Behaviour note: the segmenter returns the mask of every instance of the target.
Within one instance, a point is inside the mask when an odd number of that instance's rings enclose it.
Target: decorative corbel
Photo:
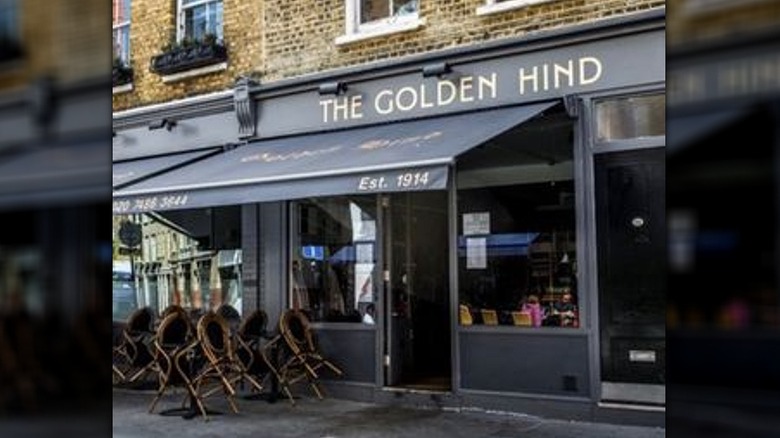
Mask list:
[[[237,78],[234,90],[234,106],[237,119],[239,126],[239,138],[245,139],[256,135],[256,106],[251,96],[251,88],[257,85],[257,81],[245,76]]]
[[[580,108],[579,107],[579,102],[580,100],[578,96],[569,94],[563,97],[563,101],[566,112],[571,119],[576,119],[579,115]]]

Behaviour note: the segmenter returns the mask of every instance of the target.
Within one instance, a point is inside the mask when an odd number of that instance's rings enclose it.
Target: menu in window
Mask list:
[[[487,268],[487,251],[486,238],[483,237],[479,238],[466,238],[466,247],[467,269],[483,269]]]
[[[463,235],[485,235],[490,234],[490,212],[480,212],[478,213],[469,213],[463,214]]]

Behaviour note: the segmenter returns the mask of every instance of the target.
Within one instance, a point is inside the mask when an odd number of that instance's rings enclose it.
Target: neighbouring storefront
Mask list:
[[[118,217],[141,216],[168,223],[194,245],[172,244],[152,272],[187,271],[171,287],[170,300],[205,309],[224,300],[203,301],[204,291],[239,297],[243,312],[262,306],[275,323],[284,307],[304,308],[315,325],[321,348],[346,371],[344,377],[327,382],[331,395],[364,400],[481,407],[592,420],[620,418],[662,425],[665,400],[666,223],[665,218],[665,26],[663,10],[509,40],[266,84],[240,80],[233,92],[115,114],[113,213]],[[207,255],[197,276],[183,263],[182,248]]]
[[[710,39],[707,43],[680,45],[669,49],[669,144],[667,157],[671,171],[669,179],[669,272],[668,327],[672,338],[674,383],[686,385],[688,399],[715,401],[708,388],[735,388],[756,390],[748,395],[728,398],[728,404],[752,404],[756,393],[776,394],[780,389],[780,369],[776,368],[780,325],[777,258],[779,243],[777,230],[778,207],[778,150],[780,110],[780,60],[777,29],[756,27],[753,32]],[[718,368],[710,366],[713,357],[718,357]],[[744,213],[723,214],[724,205],[731,211]]]
[[[90,116],[86,108],[108,108],[110,102],[105,93],[106,82],[102,78],[61,84],[46,78],[0,92],[0,218],[4,225],[0,235],[0,301],[4,306],[16,301],[36,319],[53,314],[69,325],[89,307],[107,301],[107,294],[100,294],[105,285],[100,282],[107,277],[111,246],[101,225],[110,206],[107,201],[110,191],[104,184],[110,174],[108,145],[104,121]]]

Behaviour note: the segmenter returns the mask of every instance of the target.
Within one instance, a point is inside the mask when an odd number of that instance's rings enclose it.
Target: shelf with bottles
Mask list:
[[[542,292],[542,301],[547,296],[553,298],[571,291],[573,277],[576,267],[576,261],[574,257],[576,246],[573,231],[554,231],[547,233],[541,233],[537,239],[529,246],[529,284],[533,285]]]

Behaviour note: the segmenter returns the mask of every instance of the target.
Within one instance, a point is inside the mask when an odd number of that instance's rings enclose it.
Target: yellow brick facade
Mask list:
[[[160,76],[150,72],[148,68],[150,58],[158,53],[174,28],[176,1],[134,0],[131,27],[131,48],[135,77],[133,91],[114,96],[114,111],[178,99],[231,88],[238,75],[253,73],[264,83],[306,74],[429,52],[518,36],[541,30],[551,29],[663,7],[666,2],[657,0],[556,0],[489,15],[477,15],[477,9],[485,4],[485,0],[420,0],[419,16],[426,23],[416,30],[340,45],[334,41],[345,32],[345,0],[224,0],[224,31],[229,53],[229,68],[225,71],[165,85]]]
[[[238,76],[251,73],[259,64],[263,54],[261,28],[259,24],[262,20],[262,1],[224,0],[224,19],[223,30],[228,52],[228,66],[226,70],[164,84],[162,76],[150,71],[149,67],[151,58],[161,53],[163,48],[175,34],[177,5],[175,1],[143,0],[134,0],[132,4],[130,32],[131,62],[134,72],[133,91],[114,95],[113,100],[114,111],[118,110],[174,100],[231,88]]]
[[[75,82],[86,79],[105,78],[110,70],[111,41],[106,39],[106,18],[110,17],[111,4],[103,0],[78,0],[60,1],[38,0],[18,1],[21,41],[25,54],[24,59],[0,66],[0,91],[26,86],[32,80],[44,76],[50,76],[63,83]]]
[[[673,45],[711,41],[763,32],[777,28],[780,21],[780,2],[773,0],[733,1],[726,5],[707,10],[691,8],[691,0],[669,0],[668,5],[667,32],[669,45]]]

